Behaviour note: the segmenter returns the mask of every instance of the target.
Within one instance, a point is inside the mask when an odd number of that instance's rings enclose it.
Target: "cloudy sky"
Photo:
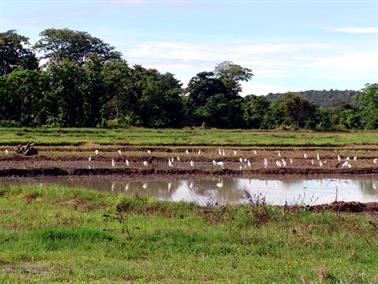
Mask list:
[[[68,28],[87,32],[106,41],[117,48],[131,64],[141,64],[147,67],[153,67],[163,72],[169,71],[185,83],[198,72],[212,69],[216,64],[226,60],[251,68],[256,77],[244,85],[244,94],[260,94],[311,89],[361,89],[365,83],[378,82],[378,0],[213,0],[0,0],[0,31],[14,29],[30,38],[33,43],[38,39],[39,32],[47,28]]]

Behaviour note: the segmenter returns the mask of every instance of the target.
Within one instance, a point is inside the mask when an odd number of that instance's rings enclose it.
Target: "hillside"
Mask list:
[[[301,95],[307,98],[311,102],[318,106],[328,107],[336,105],[339,103],[351,103],[354,97],[359,94],[359,91],[349,90],[332,90],[332,89],[328,91],[326,90],[312,90],[297,92],[293,92],[294,94]],[[286,94],[284,93],[271,93],[267,95],[267,99],[270,101],[276,100]]]

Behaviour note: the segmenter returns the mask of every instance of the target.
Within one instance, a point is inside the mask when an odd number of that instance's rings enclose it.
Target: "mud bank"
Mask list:
[[[378,168],[358,168],[344,169],[338,168],[334,169],[320,168],[273,168],[263,169],[241,170],[234,170],[230,169],[216,170],[190,169],[157,169],[153,168],[147,169],[130,169],[126,168],[122,169],[102,168],[91,169],[85,168],[66,169],[60,168],[33,168],[27,169],[10,168],[6,169],[0,169],[0,177],[27,177],[50,176],[74,176],[97,175],[111,175],[134,176],[161,175],[159,176],[188,175],[205,175],[228,176],[254,177],[257,176],[284,176],[288,175],[295,176],[313,176],[324,175],[331,176],[372,175],[378,174]]]

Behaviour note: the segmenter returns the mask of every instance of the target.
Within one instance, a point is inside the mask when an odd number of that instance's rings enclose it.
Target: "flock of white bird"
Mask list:
[[[316,158],[310,158],[306,153],[302,153],[305,160],[310,160],[311,166],[317,166],[322,167],[329,161],[325,160],[322,160],[319,154],[320,153],[316,153]],[[295,163],[291,157],[287,160],[283,158],[280,151],[277,152],[278,159],[275,160],[275,165],[279,168],[287,167],[288,165],[292,165]],[[346,158],[342,159],[340,155],[337,155],[337,159],[340,164],[342,161],[341,168],[352,168],[352,162],[357,162],[357,157],[355,156],[352,158],[348,156]],[[252,168],[252,164],[250,159],[240,157],[239,160],[240,164],[239,168],[240,170],[248,168]],[[168,167],[173,168],[176,162],[180,162],[180,157],[172,157],[168,159]],[[221,160],[212,160],[213,165],[224,169],[225,165],[225,162]],[[225,157],[227,152],[223,149],[218,149],[218,153],[220,157]],[[267,158],[264,158],[263,164],[265,169],[269,166],[269,162]],[[192,160],[190,160],[189,164],[191,168],[195,168],[195,162]],[[116,162],[114,158],[111,161],[112,168],[116,168]],[[142,162],[144,167],[148,167],[150,163],[146,160]],[[130,161],[127,159],[124,160],[125,164],[128,168],[130,165]],[[98,156],[100,152],[97,148],[94,152],[95,156]],[[237,156],[237,150],[232,150],[232,155]],[[373,161],[374,164],[378,164],[378,158],[374,158]],[[117,153],[121,156],[123,155],[122,151],[118,149]],[[187,148],[184,152],[189,156],[190,152]],[[9,155],[9,151],[5,149],[5,155]],[[199,149],[197,153],[199,157],[201,154],[201,150]],[[92,160],[92,156],[89,156],[88,161],[91,162]],[[148,155],[151,155],[151,150],[147,150]],[[257,151],[253,150],[254,155],[257,155]]]
[[[282,157],[281,151],[277,151],[277,156],[278,158],[274,160],[276,167],[283,168],[294,164],[294,161],[291,157],[287,160]],[[322,160],[318,152],[315,158],[310,158],[307,153],[303,153],[304,160],[309,160],[312,166],[319,166],[320,168],[329,162],[326,160]],[[337,155],[337,160],[340,164],[342,161],[341,168],[352,168],[352,162],[357,162],[357,155],[352,158],[348,156],[342,159],[340,155]],[[239,170],[250,168],[252,168],[252,163],[250,159],[239,157]],[[176,163],[180,161],[180,157],[172,157],[168,159],[168,167],[173,168]],[[221,160],[214,160],[213,158],[212,162],[214,166],[219,167],[223,169],[225,168],[225,162]],[[218,153],[220,157],[224,157],[227,155],[225,149],[218,149]],[[265,157],[263,164],[266,169],[269,165],[269,160]],[[148,167],[150,164],[146,159],[142,163],[143,167]],[[195,168],[195,162],[190,159],[189,164],[191,168]],[[111,161],[112,168],[116,168],[116,162],[114,158]],[[124,160],[125,164],[128,168],[130,165],[130,161],[127,159]],[[237,150],[232,150],[232,155],[237,156]],[[373,161],[374,164],[378,164],[378,158],[374,158]],[[94,152],[97,157],[99,154],[99,150],[96,149]],[[121,156],[123,156],[121,149],[116,152]],[[188,155],[191,153],[187,148],[184,152]],[[201,154],[201,150],[199,149],[197,153],[199,157]],[[92,156],[89,156],[88,161],[91,162],[92,160]],[[147,150],[148,155],[151,155],[151,150]],[[257,151],[253,150],[254,155],[257,155]],[[5,150],[7,155],[9,150]]]

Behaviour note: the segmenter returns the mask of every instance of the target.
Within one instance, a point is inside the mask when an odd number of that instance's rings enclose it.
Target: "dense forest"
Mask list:
[[[87,33],[65,29],[46,29],[40,33],[40,38],[35,44],[31,45],[28,38],[12,30],[0,34],[0,126],[50,126],[73,127],[117,127],[132,126],[155,127],[182,127],[186,126],[232,128],[272,129],[276,128],[295,129],[301,128],[321,130],[346,129],[378,129],[378,84],[368,84],[359,92],[349,91],[346,100],[339,98],[345,91],[314,91],[265,96],[248,95],[244,97],[240,96],[242,82],[251,80],[254,76],[251,70],[228,61],[216,65],[213,70],[204,71],[196,74],[185,89],[172,73],[164,73],[138,65],[131,66],[114,47]]]

